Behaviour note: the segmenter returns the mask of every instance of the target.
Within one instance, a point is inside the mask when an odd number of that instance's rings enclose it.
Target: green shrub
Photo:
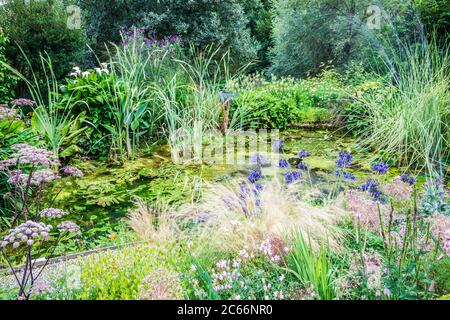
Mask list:
[[[439,295],[448,295],[450,292],[450,257],[442,257],[444,258],[433,263],[430,270],[432,277],[436,281],[435,286],[436,293]]]
[[[72,99],[85,102],[85,104],[80,104],[73,106],[71,113],[76,114],[85,113],[90,124],[80,142],[80,144],[86,154],[103,158],[107,156],[110,150],[111,142],[111,136],[106,127],[114,125],[114,117],[113,110],[107,107],[118,99],[109,90],[117,80],[117,76],[104,72],[96,72],[88,69],[89,75],[84,77],[79,76],[66,79],[66,83],[62,88],[62,94],[61,101],[63,102]]]
[[[70,70],[72,65],[80,59],[86,48],[82,30],[76,29],[68,29],[67,24],[69,16],[64,5],[61,0],[51,1],[37,1],[25,2],[21,0],[10,0],[0,7],[0,14],[2,18],[0,21],[0,25],[3,29],[5,34],[11,41],[6,48],[6,56],[10,60],[13,67],[30,79],[32,74],[31,68],[35,70],[40,70],[41,61],[39,53],[46,53],[52,60],[55,68],[54,73],[58,80],[62,79]],[[45,79],[44,73],[38,72],[38,79]],[[25,52],[30,62],[28,63],[21,50]],[[25,88],[21,88],[21,94],[26,93]]]
[[[299,81],[289,78],[278,80],[263,84],[254,88],[240,90],[238,86],[237,91],[239,95],[235,102],[235,106],[239,106],[245,104],[250,111],[248,116],[256,127],[263,128],[268,128],[285,129],[291,126],[300,125],[313,125],[326,123],[331,120],[331,111],[335,105],[341,103],[342,91],[342,85],[336,77],[334,72],[330,71],[323,73],[320,77]]]

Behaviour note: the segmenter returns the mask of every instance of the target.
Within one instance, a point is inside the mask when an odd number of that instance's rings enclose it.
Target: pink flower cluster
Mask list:
[[[41,170],[33,172],[30,178],[30,174],[26,174],[21,170],[14,170],[10,172],[8,182],[13,185],[27,185],[29,180],[30,186],[40,186],[51,182],[60,178],[56,173],[49,169],[44,169],[46,170]]]
[[[258,252],[272,261],[272,262],[277,263],[281,262],[283,256],[287,254],[289,250],[288,249],[283,241],[277,237],[270,237],[262,242],[257,248]]]
[[[32,100],[24,98],[20,98],[12,101],[11,104],[17,106],[34,106],[36,103]]]
[[[71,176],[81,178],[84,176],[83,172],[77,168],[72,166],[66,166],[61,169],[61,171],[62,173],[67,176]]]
[[[17,159],[20,164],[31,164],[35,166],[43,166],[47,167],[59,165],[59,161],[54,157],[53,153],[44,149],[34,147],[27,144],[17,144],[12,146],[12,148],[18,150],[17,153],[13,154],[12,158]]]
[[[387,195],[392,197],[393,198],[401,200],[406,200],[410,198],[412,194],[413,188],[412,186],[408,184],[403,182],[400,177],[395,177],[391,183],[382,186],[382,191]]]
[[[48,240],[50,231],[53,227],[50,225],[46,225],[43,223],[39,223],[32,221],[28,221],[21,224],[13,229],[9,230],[8,234],[0,244],[1,249],[11,245],[13,249],[18,248],[23,242],[29,246],[33,245],[36,240],[41,239]]]
[[[367,198],[363,193],[359,192],[351,191],[348,196],[348,209],[352,214],[353,221],[355,225],[359,225],[370,230],[378,232],[380,224],[377,205],[376,207],[372,200]],[[380,205],[381,212],[384,219],[386,215],[386,210],[384,206]]]
[[[57,225],[58,230],[62,233],[65,232],[70,233],[74,233],[78,235],[81,235],[81,231],[79,226],[75,223],[71,221],[64,221]]]
[[[5,105],[0,105],[0,121],[4,120],[19,119],[20,119],[20,115],[17,112],[17,110],[10,108]]]
[[[446,252],[447,256],[449,256],[450,258],[450,217],[441,214],[437,214],[432,223],[431,232],[432,230],[433,236],[437,239],[439,239],[442,249]]]

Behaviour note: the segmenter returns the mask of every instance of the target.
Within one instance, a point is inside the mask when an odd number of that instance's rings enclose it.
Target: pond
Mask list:
[[[119,166],[88,160],[76,164],[86,173],[83,179],[73,180],[65,178],[58,183],[57,189],[64,187],[63,191],[57,195],[55,206],[68,210],[71,214],[70,218],[77,222],[83,229],[84,246],[89,248],[108,243],[124,225],[123,219],[134,205],[133,202],[136,197],[141,197],[150,203],[161,199],[175,206],[198,200],[203,182],[224,182],[230,179],[245,177],[248,173],[250,166],[222,165],[176,165],[172,163],[168,146],[163,144],[146,156]],[[311,156],[306,159],[310,172],[310,179],[314,184],[329,183],[334,178],[332,173],[339,150],[351,150],[354,157],[353,174],[362,179],[368,174],[372,155],[365,150],[357,147],[355,139],[332,130],[318,130],[296,129],[286,131],[281,134],[284,144],[283,158],[288,159],[294,166],[299,150],[308,150]],[[399,175],[401,170],[391,167],[389,172],[391,176]],[[275,165],[271,168],[266,170],[275,170]]]

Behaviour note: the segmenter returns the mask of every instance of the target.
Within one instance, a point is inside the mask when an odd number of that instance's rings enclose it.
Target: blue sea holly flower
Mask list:
[[[286,183],[289,184],[291,184],[296,181],[300,179],[302,175],[303,174],[299,171],[289,171],[284,175]]]
[[[378,174],[383,174],[387,173],[389,168],[387,164],[383,162],[380,161],[372,165],[371,168],[374,171]]]
[[[303,159],[310,156],[310,153],[306,150],[302,150],[298,153],[298,157],[301,159]]]
[[[340,150],[338,159],[336,161],[336,166],[338,169],[342,169],[350,167],[352,163],[352,154],[348,152],[342,151],[341,152]]]
[[[266,164],[267,162],[267,160],[261,154],[257,153],[255,154],[253,154],[251,158],[251,162],[255,164],[262,165]]]
[[[287,160],[283,159],[279,160],[279,162],[278,166],[281,168],[288,168],[289,166],[289,162]]]
[[[302,162],[300,162],[297,167],[298,167],[299,170],[308,170],[308,165]]]
[[[272,145],[272,151],[276,153],[281,153],[283,150],[283,141],[281,140],[275,140],[273,144]]]
[[[400,178],[402,182],[403,182],[410,185],[410,186],[414,185],[417,181],[417,179],[416,178],[406,174],[402,174]]]
[[[247,178],[250,181],[248,182],[254,183],[262,179],[262,173],[260,169],[252,169],[250,173]]]

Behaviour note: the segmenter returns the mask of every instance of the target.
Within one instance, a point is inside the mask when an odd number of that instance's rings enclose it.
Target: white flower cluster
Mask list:
[[[82,77],[84,78],[89,76],[90,75],[90,71],[86,70],[87,71],[83,71],[77,66],[73,68],[71,74],[70,72],[70,76],[77,77]],[[107,63],[101,63],[101,67],[100,68],[98,67],[94,69],[97,73],[101,75],[102,73],[109,74],[110,72],[108,68]]]

